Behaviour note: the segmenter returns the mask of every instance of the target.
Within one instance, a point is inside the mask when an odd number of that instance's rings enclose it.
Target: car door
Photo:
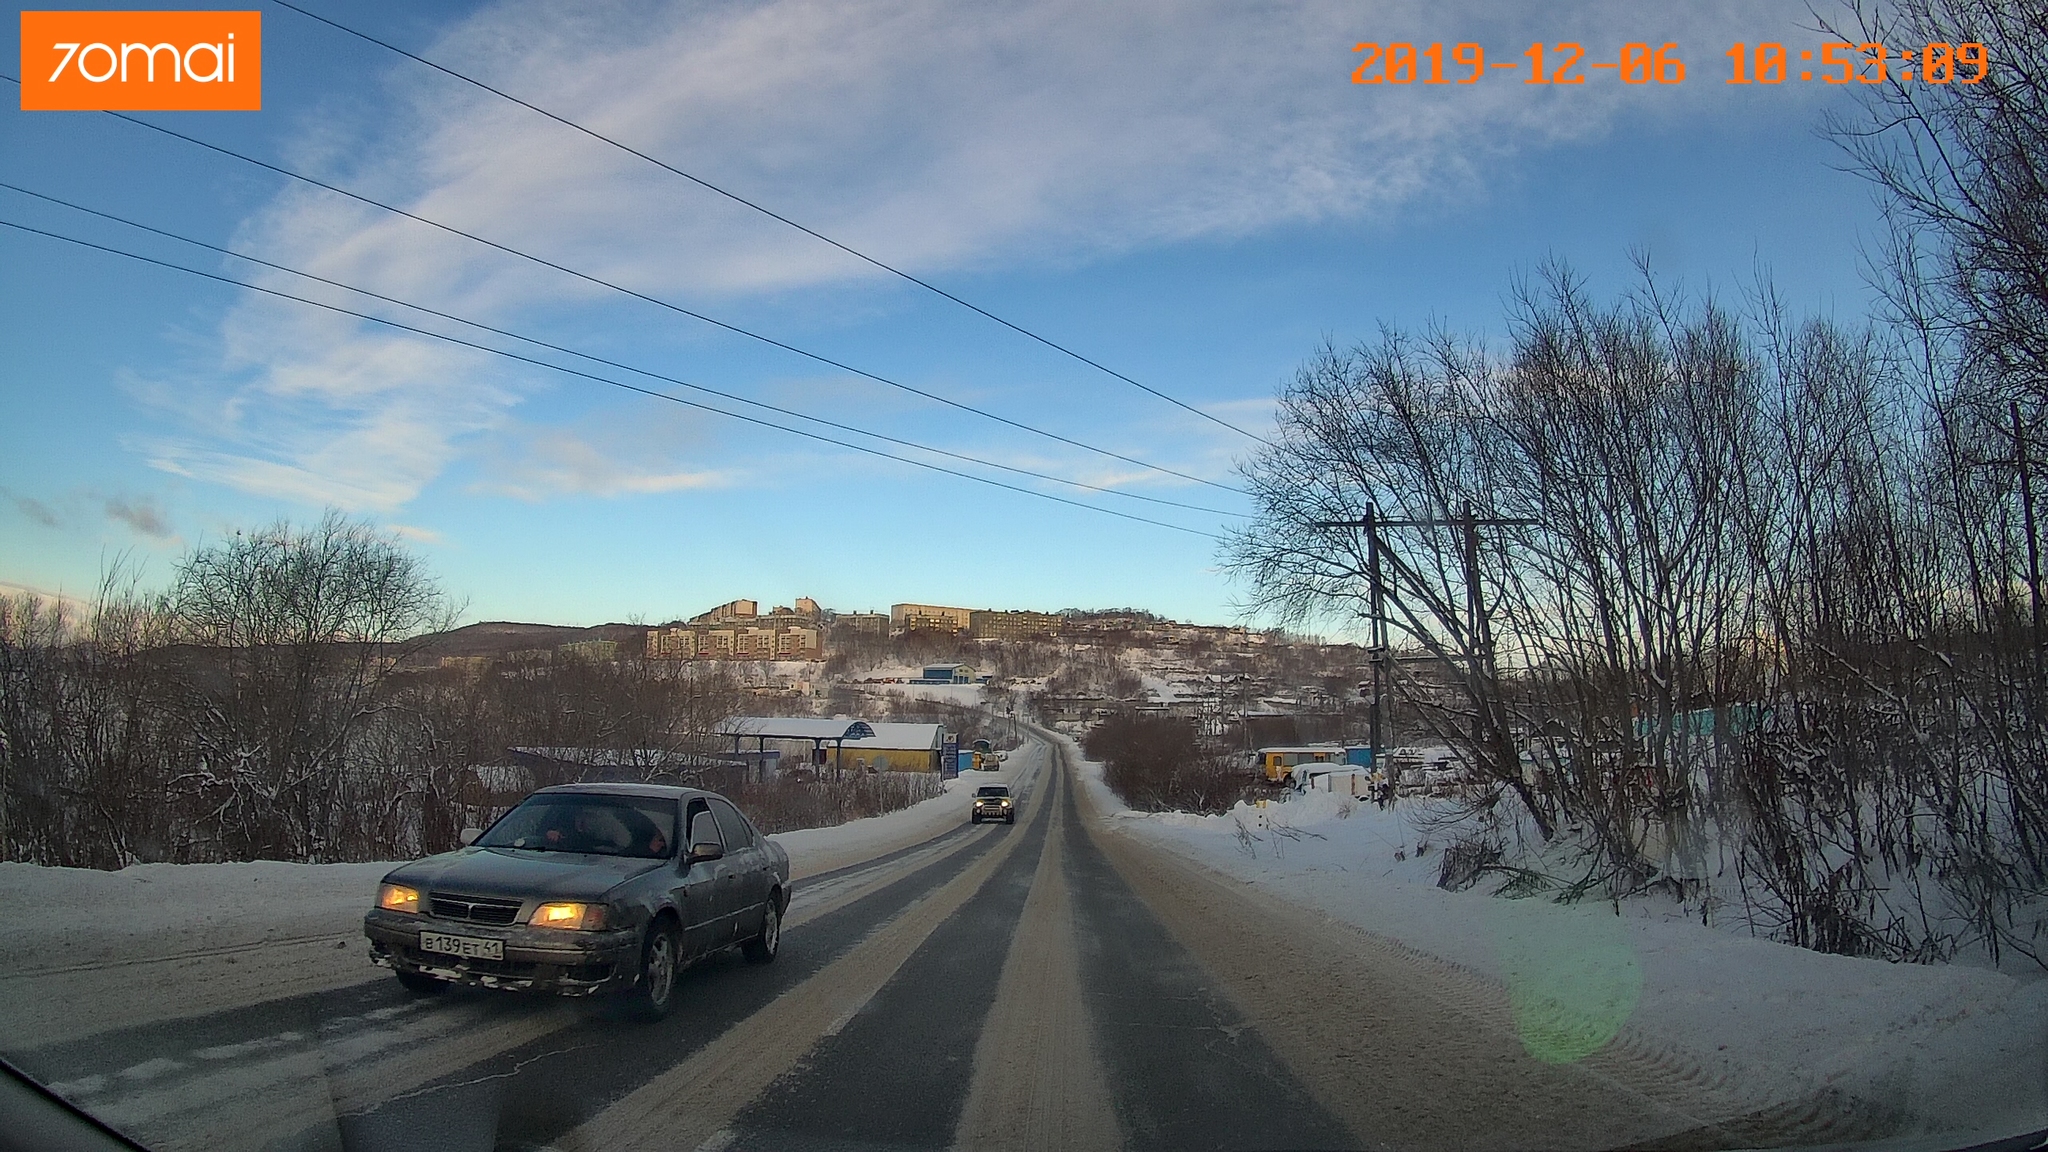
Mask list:
[[[685,807],[684,822],[685,837],[677,866],[676,903],[683,920],[684,950],[691,956],[701,955],[730,942],[731,886],[721,868],[723,860],[691,862],[690,853],[697,843],[724,843],[706,799],[692,798]]]
[[[730,803],[718,797],[710,798],[711,809],[724,836],[734,895],[734,938],[745,939],[758,933],[762,925],[762,911],[773,884],[771,862],[751,826]]]

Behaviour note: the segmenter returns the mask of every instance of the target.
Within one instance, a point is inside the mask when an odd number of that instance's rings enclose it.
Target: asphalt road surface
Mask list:
[[[797,883],[778,961],[758,968],[727,952],[690,970],[671,1019],[642,1025],[605,1004],[462,989],[414,998],[389,978],[15,1052],[18,1065],[150,1146],[165,1149],[743,1149],[1142,1148],[1147,1149],[1720,1147],[1847,1140],[1880,1133],[1886,1118],[1847,1113],[1824,1102],[1744,1100],[1671,1054],[1620,1042],[1573,1065],[1544,1064],[1523,1051],[1500,988],[1372,936],[1252,891],[1110,827],[1097,816],[1059,746],[1048,741],[1029,749],[1043,770],[1024,772],[1019,823],[959,827],[922,844]]]

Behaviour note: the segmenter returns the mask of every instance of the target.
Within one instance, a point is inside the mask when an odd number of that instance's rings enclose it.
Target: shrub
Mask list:
[[[1245,795],[1247,780],[1226,754],[1204,748],[1191,721],[1178,718],[1127,714],[1112,715],[1089,731],[1081,743],[1087,756],[1105,765],[1105,781],[1128,804],[1147,811],[1189,811],[1210,814],[1223,813]]]

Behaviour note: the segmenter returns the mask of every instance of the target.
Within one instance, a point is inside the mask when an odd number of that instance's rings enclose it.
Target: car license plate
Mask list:
[[[420,950],[470,959],[502,960],[504,956],[504,944],[503,940],[459,936],[428,932],[420,934]]]

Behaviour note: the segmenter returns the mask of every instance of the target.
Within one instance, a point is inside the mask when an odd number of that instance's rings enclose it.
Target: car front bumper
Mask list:
[[[421,973],[452,982],[492,988],[541,991],[576,996],[629,987],[639,979],[638,933],[631,928],[599,932],[568,931],[519,925],[496,927],[373,908],[365,917],[364,926],[373,963],[396,970]],[[418,946],[421,931],[503,941],[504,959],[465,958],[424,951]]]

